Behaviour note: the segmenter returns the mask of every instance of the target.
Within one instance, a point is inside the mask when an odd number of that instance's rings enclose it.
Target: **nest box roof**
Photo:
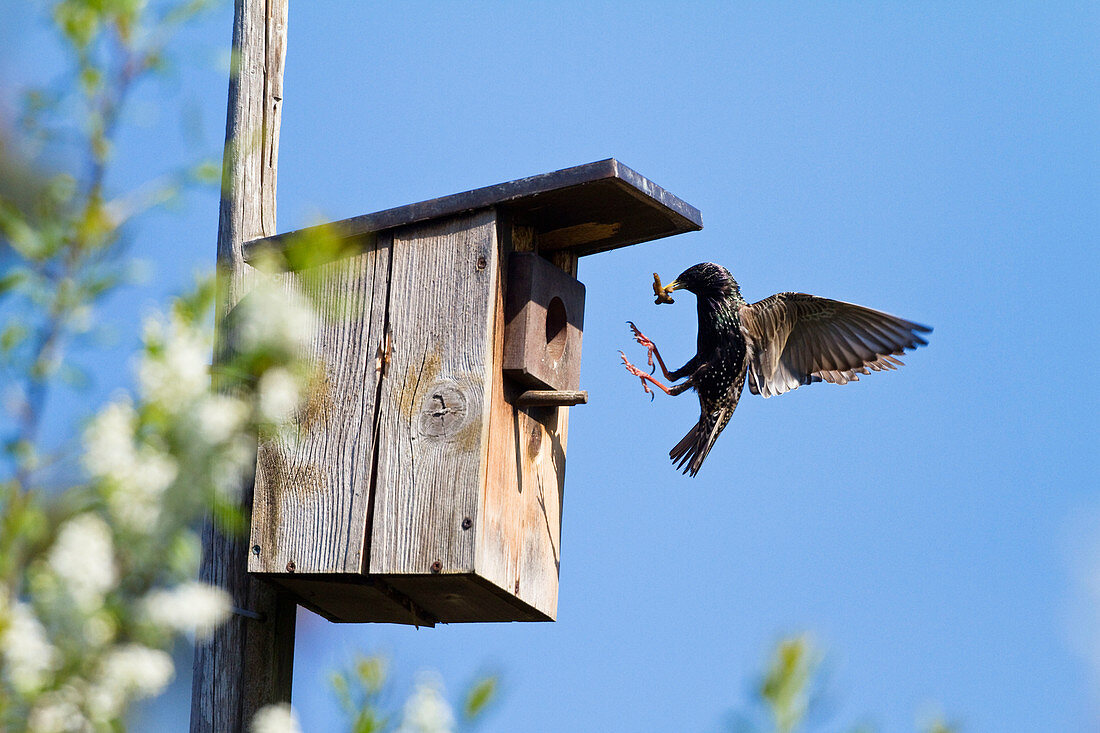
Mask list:
[[[600,161],[342,220],[321,226],[329,237],[354,238],[401,226],[455,215],[493,206],[505,211],[518,222],[535,228],[540,250],[570,249],[583,256],[703,228],[698,210],[611,157]],[[280,251],[291,237],[308,234],[320,228],[313,227],[246,242],[244,249],[246,259],[250,259],[260,249]]]

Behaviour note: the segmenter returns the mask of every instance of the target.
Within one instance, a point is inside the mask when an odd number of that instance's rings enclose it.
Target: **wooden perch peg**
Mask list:
[[[519,406],[573,406],[579,404],[587,404],[588,394],[586,390],[529,390],[520,394],[516,401]]]

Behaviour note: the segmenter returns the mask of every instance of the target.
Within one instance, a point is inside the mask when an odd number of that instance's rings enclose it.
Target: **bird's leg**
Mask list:
[[[670,380],[674,380],[664,363],[662,358],[656,346],[648,337],[644,336],[632,321],[627,321],[634,335],[635,340],[641,345],[647,348],[648,353],[647,362],[650,367],[650,375],[655,371],[654,358],[655,357],[660,366],[665,377]]]
[[[628,372],[640,379],[645,392],[651,395],[651,401],[655,394],[650,389],[647,382],[652,384],[671,396],[676,396],[692,386],[691,377],[679,384],[667,386],[634,365],[627,358],[624,352],[620,351],[621,358]]]

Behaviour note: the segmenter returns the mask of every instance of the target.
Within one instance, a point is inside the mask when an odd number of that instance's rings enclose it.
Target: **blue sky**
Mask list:
[[[720,730],[728,710],[741,707],[774,639],[808,629],[827,650],[832,728],[861,719],[898,732],[938,710],[971,731],[1090,730],[1100,722],[1100,602],[1100,501],[1091,372],[1100,357],[1093,334],[1100,200],[1100,8],[1090,3],[763,4],[723,3],[316,3],[291,3],[279,178],[279,229],[285,231],[613,156],[703,211],[704,231],[581,259],[580,278],[587,287],[582,383],[591,400],[571,414],[557,623],[424,628],[331,624],[300,610],[294,699],[306,730],[329,730],[337,707],[326,686],[327,670],[347,662],[355,649],[390,652],[403,685],[421,668],[440,669],[453,693],[482,669],[501,672],[505,691],[485,730]],[[641,359],[624,322],[633,319],[678,367],[694,353],[694,306],[686,293],[673,307],[654,307],[649,282],[708,259],[729,267],[749,300],[792,289],[864,304],[935,326],[930,346],[909,355],[906,368],[843,387],[815,385],[766,401],[748,394],[695,480],[675,473],[666,452],[695,422],[695,397],[649,399],[618,364],[618,348]],[[165,82],[139,90],[121,149],[116,187],[133,185],[177,161],[221,152],[230,14],[222,10],[184,38],[188,52]],[[149,283],[118,295],[104,315],[117,323],[119,344],[96,362],[95,397],[125,384],[119,368],[141,312],[213,264],[217,214],[215,196],[204,193],[134,229],[132,250],[152,264]],[[52,77],[62,66],[29,5],[15,3],[0,33],[0,105],[10,113],[14,87]],[[185,709],[160,706],[164,730],[186,730]],[[59,408],[52,427],[60,437],[76,415]]]

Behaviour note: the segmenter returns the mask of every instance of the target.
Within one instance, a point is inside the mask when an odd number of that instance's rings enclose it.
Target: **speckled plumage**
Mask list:
[[[726,426],[738,402],[745,382],[747,342],[741,327],[739,309],[745,302],[734,279],[726,269],[713,263],[701,263],[682,273],[674,282],[697,294],[698,325],[697,353],[684,367],[669,374],[668,378],[675,381],[689,376],[700,401],[700,420],[671,451],[670,456],[677,466],[694,477],[718,436]]]
[[[684,473],[695,475],[735,410],[747,379],[751,392],[768,397],[817,381],[845,384],[873,371],[895,368],[902,363],[893,356],[928,343],[915,332],[931,332],[931,328],[865,307],[801,293],[782,292],[750,305],[742,297],[737,283],[726,268],[713,263],[701,263],[686,270],[667,286],[661,286],[656,274],[654,289],[658,303],[671,303],[670,291],[686,288],[697,296],[698,314],[697,354],[680,369],[668,372],[655,345],[631,324],[637,341],[648,348],[650,366],[655,356],[666,378],[674,382],[686,378],[684,382],[667,387],[623,358],[629,372],[641,378],[648,393],[648,381],[674,397],[691,387],[697,392],[701,412],[699,421],[670,452],[670,457]]]

